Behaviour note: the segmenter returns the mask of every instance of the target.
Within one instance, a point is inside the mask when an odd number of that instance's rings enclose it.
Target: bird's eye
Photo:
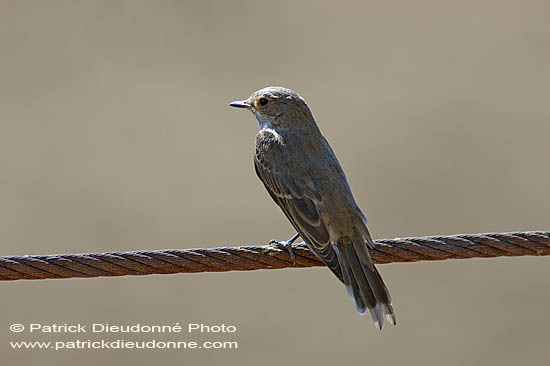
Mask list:
[[[259,104],[262,106],[264,106],[268,103],[268,99],[266,98],[260,98],[259,100]]]

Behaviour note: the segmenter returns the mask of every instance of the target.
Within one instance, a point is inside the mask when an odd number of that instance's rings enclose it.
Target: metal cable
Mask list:
[[[139,251],[52,255],[12,256],[0,257],[0,280],[6,281],[24,279],[81,278],[113,276],[209,272],[238,271],[323,266],[322,262],[303,243],[292,246],[297,259],[292,261],[287,251],[271,246],[248,246],[199,249]],[[487,258],[506,256],[541,256],[550,255],[550,232],[544,231],[468,234],[375,240],[376,248],[369,251],[375,263],[412,262],[450,259]]]

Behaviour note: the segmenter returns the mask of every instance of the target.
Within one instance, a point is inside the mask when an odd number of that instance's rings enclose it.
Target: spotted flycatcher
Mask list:
[[[367,248],[375,247],[366,225],[367,220],[355,201],[344,173],[331,147],[320,131],[305,100],[293,90],[281,87],[268,87],[253,93],[247,100],[232,102],[230,106],[247,109],[256,116],[260,129],[256,137],[255,171],[272,198],[283,211],[298,233],[289,241],[277,243],[289,247],[299,235],[309,247],[345,285],[348,293],[354,300],[358,311],[362,314],[369,310],[377,328],[382,329],[385,317],[395,326],[396,320],[389,292],[373,263]]]

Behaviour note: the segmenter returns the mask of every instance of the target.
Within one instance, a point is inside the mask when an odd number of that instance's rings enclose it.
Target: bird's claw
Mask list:
[[[287,250],[291,259],[294,264],[296,260],[296,259],[295,255],[292,249],[292,245],[293,241],[289,240],[285,241],[278,241],[271,239],[268,244],[272,245],[277,248]]]

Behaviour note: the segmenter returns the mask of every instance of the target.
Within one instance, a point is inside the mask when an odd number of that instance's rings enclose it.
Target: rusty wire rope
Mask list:
[[[252,246],[187,249],[71,254],[11,256],[0,257],[0,280],[5,281],[26,279],[84,278],[111,276],[209,272],[240,271],[263,269],[297,268],[323,266],[321,261],[302,243],[292,246],[297,259],[293,262],[287,251],[270,246]],[[375,240],[376,246],[370,253],[376,263],[413,262],[451,259],[486,258],[509,256],[541,256],[550,255],[550,232],[546,231],[468,234]]]

